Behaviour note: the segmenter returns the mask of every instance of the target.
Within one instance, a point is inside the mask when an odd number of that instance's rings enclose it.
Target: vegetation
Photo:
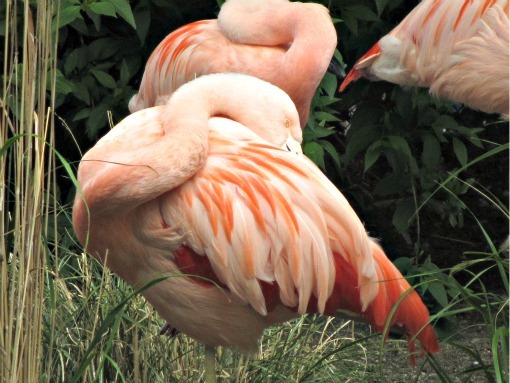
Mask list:
[[[83,152],[114,123],[127,114],[127,102],[139,84],[145,60],[158,42],[171,30],[193,20],[215,17],[220,1],[152,0],[64,0],[0,1],[0,38],[4,47],[0,62],[0,355],[0,382],[120,381],[131,382],[197,382],[202,374],[203,349],[183,334],[173,339],[157,335],[162,321],[138,294],[84,253],[73,236],[71,221],[71,205],[74,195],[76,165]],[[499,248],[508,236],[508,126],[498,118],[430,97],[425,90],[407,90],[384,83],[357,82],[344,94],[337,94],[338,79],[327,73],[316,96],[305,136],[305,151],[345,193],[373,235],[382,238],[384,247],[429,303],[437,329],[444,341],[474,363],[453,375],[440,357],[428,358],[409,374],[419,382],[421,369],[434,372],[438,381],[487,381],[508,382],[508,253]],[[257,355],[247,356],[220,349],[217,356],[219,381],[279,382],[284,381],[309,382],[386,381],[385,358],[390,347],[397,346],[405,357],[405,340],[391,340],[384,346],[379,336],[353,334],[366,327],[312,315],[267,331]],[[350,64],[408,13],[417,1],[389,0],[326,0],[336,23],[339,39],[338,61]],[[469,318],[470,326],[480,325],[491,349],[489,360],[464,340],[464,328],[454,331],[460,318]]]

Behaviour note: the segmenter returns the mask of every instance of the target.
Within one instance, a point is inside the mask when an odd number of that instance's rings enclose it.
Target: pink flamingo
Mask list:
[[[406,86],[429,87],[432,94],[439,95],[489,113],[509,114],[509,0],[424,0],[394,29],[371,48],[365,55],[360,58],[346,77],[340,88],[342,92],[349,83],[363,76],[375,80],[383,80]]]
[[[73,223],[77,237],[89,253],[100,260],[132,286],[139,287],[158,277],[185,273],[190,276],[165,279],[142,293],[162,317],[182,332],[209,346],[226,346],[243,351],[255,351],[264,328],[306,313],[340,314],[365,320],[381,333],[387,324],[398,327],[407,335],[411,351],[417,338],[426,352],[435,353],[439,348],[427,311],[420,298],[389,260],[376,242],[368,236],[361,222],[344,197],[313,163],[300,153],[301,130],[297,112],[290,98],[280,89],[264,81],[242,74],[217,74],[202,77],[188,83],[175,92],[166,105],[149,108],[130,115],[100,140],[83,158],[78,171],[80,190],[74,202]],[[395,305],[399,306],[391,317],[390,312]]]
[[[297,107],[302,127],[307,123],[312,98],[331,61],[337,43],[336,32],[327,9],[320,4],[293,2],[286,0],[228,0],[222,7],[217,20],[202,20],[183,26],[166,37],[153,52],[147,63],[138,94],[133,97],[129,104],[130,111],[134,112],[144,108],[164,104],[174,91],[186,82],[202,75],[216,73],[241,73],[258,77],[279,87],[289,94]]]

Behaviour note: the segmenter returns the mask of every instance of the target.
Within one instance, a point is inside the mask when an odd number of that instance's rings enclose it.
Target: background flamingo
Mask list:
[[[385,36],[358,60],[341,85],[340,90],[343,91],[349,83],[363,76],[373,80],[383,80],[406,86],[429,87],[432,94],[448,98],[486,112],[509,114],[509,0],[424,0],[394,29]]]
[[[78,238],[87,250],[130,284],[139,287],[158,277],[184,273],[206,278],[188,277],[167,278],[142,293],[160,314],[179,330],[209,346],[223,345],[244,351],[254,351],[264,328],[308,312],[344,315],[368,321],[377,331],[383,331],[386,323],[399,327],[408,335],[410,349],[414,350],[414,338],[418,338],[424,350],[435,354],[439,349],[426,307],[374,240],[367,235],[362,224],[344,197],[313,163],[300,153],[288,151],[288,147],[301,141],[301,130],[297,113],[291,99],[277,87],[252,77],[236,74],[216,74],[197,79],[179,89],[166,105],[146,109],[130,115],[105,136],[83,157],[78,173],[81,190],[74,202],[73,225]],[[401,298],[398,308],[390,319],[390,311]]]
[[[129,106],[131,112],[157,105],[162,105],[178,87],[195,78],[206,74],[231,72],[247,74],[263,79],[279,87],[289,94],[297,107],[302,127],[307,123],[311,100],[319,84],[331,61],[337,43],[336,32],[327,9],[322,5],[310,3],[290,2],[286,0],[228,0],[222,7],[217,20],[205,20],[192,23],[178,29],[166,37],[153,52],[147,63],[138,94],[131,99]]]

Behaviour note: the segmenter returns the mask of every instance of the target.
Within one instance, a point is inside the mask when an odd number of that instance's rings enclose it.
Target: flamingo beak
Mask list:
[[[291,137],[289,137],[285,142],[281,148],[285,150],[293,153],[298,155],[302,155],[303,153],[301,146],[301,145],[298,141]]]

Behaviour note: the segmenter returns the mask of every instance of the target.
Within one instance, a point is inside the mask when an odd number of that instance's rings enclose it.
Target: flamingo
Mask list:
[[[314,94],[331,61],[337,42],[336,32],[327,8],[319,4],[295,2],[284,0],[228,0],[221,8],[218,19],[198,21],[184,26],[169,34],[158,46],[148,60],[139,91],[129,102],[129,110],[133,112],[149,107],[164,104],[174,91],[186,82],[202,75],[216,73],[243,73],[263,79],[279,87],[289,94],[298,109],[302,128],[308,121],[310,105]]]
[[[491,113],[509,114],[509,0],[424,0],[394,29],[380,40],[363,56],[358,60],[341,85],[340,91],[344,90],[349,83],[363,76],[373,80],[383,80],[406,86],[429,87],[431,93],[465,104],[475,109]]]
[[[399,328],[408,335],[409,350],[414,350],[415,339],[419,339],[423,351],[434,353],[440,351],[426,308],[417,294],[388,259],[379,245],[368,236],[361,222],[343,195],[300,150],[302,135],[298,113],[290,97],[270,83],[243,74],[214,74],[201,77],[184,85],[175,92],[165,105],[144,109],[125,118],[84,155],[78,170],[79,192],[74,200],[73,225],[78,239],[90,253],[136,289],[161,276],[182,275],[164,279],[142,293],[164,319],[178,330],[211,347],[226,346],[241,351],[254,352],[264,329],[306,313],[338,314],[367,321],[379,332],[388,324]],[[389,315],[396,304],[394,315]]]

